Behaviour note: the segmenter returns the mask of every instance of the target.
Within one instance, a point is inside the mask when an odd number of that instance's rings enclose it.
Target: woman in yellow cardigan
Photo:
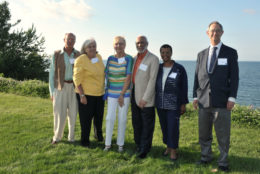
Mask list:
[[[82,146],[88,147],[90,142],[89,143],[89,138],[91,127],[92,118],[94,117],[94,124],[95,136],[99,141],[103,141],[102,128],[103,117],[104,109],[104,100],[102,99],[104,94],[104,78],[105,80],[104,66],[101,55],[97,54],[96,47],[96,41],[93,39],[87,39],[83,44],[81,50],[81,55],[76,59],[74,67],[74,73],[73,78],[77,95],[78,104],[80,121],[81,129],[81,142]]]

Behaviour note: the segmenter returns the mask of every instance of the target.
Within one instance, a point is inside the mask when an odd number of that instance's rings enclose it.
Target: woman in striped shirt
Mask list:
[[[121,36],[116,36],[114,40],[113,44],[115,52],[115,55],[111,55],[108,59],[105,71],[107,83],[107,105],[106,128],[106,136],[104,152],[110,150],[111,146],[112,137],[114,124],[116,117],[116,112],[118,109],[118,130],[117,139],[118,151],[122,153],[124,142],[126,125],[127,121],[127,117],[128,109],[130,101],[130,86],[132,70],[133,58],[125,53],[125,48],[126,44],[125,39]]]

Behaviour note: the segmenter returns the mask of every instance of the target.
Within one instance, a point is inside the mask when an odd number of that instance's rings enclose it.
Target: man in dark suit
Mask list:
[[[218,168],[223,171],[228,171],[229,169],[227,157],[229,149],[230,139],[231,115],[231,111],[234,106],[237,95],[239,80],[238,55],[236,50],[225,45],[221,41],[221,37],[224,32],[222,26],[219,22],[215,21],[209,24],[207,32],[211,43],[209,48],[205,49],[198,54],[197,62],[194,81],[193,96],[194,97],[193,106],[196,110],[199,105],[199,141],[201,148],[201,159],[198,164],[206,164],[212,160],[212,151],[211,146],[213,137],[212,136],[212,129],[213,123],[215,130],[219,147],[220,155],[218,161]]]

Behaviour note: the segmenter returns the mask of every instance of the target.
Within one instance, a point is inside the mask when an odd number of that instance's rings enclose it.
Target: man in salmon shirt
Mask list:
[[[131,102],[132,116],[132,121],[134,132],[134,139],[137,147],[138,157],[141,158],[145,158],[150,149],[152,145],[152,141],[154,129],[155,121],[155,111],[154,107],[155,97],[155,86],[157,74],[159,66],[159,60],[157,56],[147,50],[148,42],[146,36],[138,36],[136,40],[136,46],[138,53],[134,58],[134,62],[132,80],[133,85],[132,92]]]

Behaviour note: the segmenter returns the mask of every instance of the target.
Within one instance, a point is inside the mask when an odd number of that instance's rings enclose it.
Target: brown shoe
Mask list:
[[[165,151],[163,152],[163,156],[168,156],[168,155],[170,151],[171,150],[167,147]]]
[[[170,159],[173,161],[177,160],[177,153],[176,149],[170,149]]]

